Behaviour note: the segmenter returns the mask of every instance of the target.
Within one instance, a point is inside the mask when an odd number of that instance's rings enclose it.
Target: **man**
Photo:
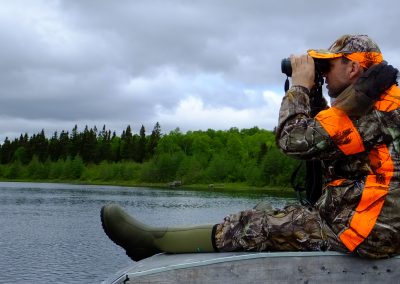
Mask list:
[[[277,144],[282,151],[292,157],[305,160],[316,159],[323,161],[325,184],[322,195],[314,206],[291,205],[281,209],[252,209],[227,216],[221,224],[176,228],[154,228],[141,223],[125,213],[116,205],[107,205],[102,208],[101,217],[104,230],[115,243],[123,247],[133,260],[139,260],[159,252],[182,253],[186,252],[241,251],[312,251],[331,250],[357,253],[363,257],[382,258],[400,254],[400,90],[396,85],[398,70],[384,62],[379,47],[366,35],[345,35],[337,40],[328,50],[309,50],[307,55],[292,56],[292,86],[286,93],[281,105],[277,135]],[[334,100],[332,106],[311,117],[310,99],[313,95],[315,70],[314,59],[329,61],[330,69],[324,73],[329,94]]]

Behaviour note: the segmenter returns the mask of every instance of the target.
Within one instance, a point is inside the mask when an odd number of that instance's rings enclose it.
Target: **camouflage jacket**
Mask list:
[[[283,99],[280,111],[278,129],[276,138],[278,147],[287,155],[300,160],[318,159],[323,161],[325,184],[322,196],[315,205],[322,217],[349,250],[369,257],[380,258],[400,254],[400,94],[400,90],[397,86],[393,85],[375,102],[362,114],[352,115],[352,110],[338,107],[332,107],[322,111],[313,119],[310,115],[310,101],[305,89],[298,86],[293,86],[288,90]],[[354,88],[349,88],[348,92],[354,95]]]

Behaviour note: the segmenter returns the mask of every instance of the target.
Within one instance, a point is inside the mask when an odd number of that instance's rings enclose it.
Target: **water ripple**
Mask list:
[[[152,190],[136,188],[101,186],[87,186],[56,184],[10,183],[0,182],[0,225],[1,229],[0,246],[0,283],[98,283],[132,263],[120,248],[112,243],[105,235],[100,224],[99,211],[102,205],[112,202],[118,203],[139,219],[153,225],[175,225],[220,222],[226,214],[253,207],[259,201],[253,197],[234,197],[224,194],[169,190]],[[270,199],[274,206],[280,206],[286,201],[280,198]]]

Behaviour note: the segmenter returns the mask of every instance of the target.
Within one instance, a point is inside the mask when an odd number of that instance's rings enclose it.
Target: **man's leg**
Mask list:
[[[110,204],[103,207],[101,211],[101,219],[104,230],[110,239],[118,245],[124,248],[128,256],[134,260],[137,261],[161,252],[179,253],[200,252],[215,252],[213,244],[214,238],[212,238],[215,225],[203,225],[178,228],[162,227],[155,227],[149,226],[138,221],[126,213],[118,206],[114,204]]]
[[[288,206],[283,209],[276,209],[264,208],[260,210],[251,209],[227,216],[222,224],[184,227],[180,228],[152,227],[139,222],[127,214],[119,206],[111,204],[103,207],[101,211],[101,219],[104,230],[111,240],[125,249],[128,256],[137,261],[160,252],[180,253],[199,252],[211,252],[218,251],[222,252],[237,251],[322,251],[326,250],[347,251],[340,241],[320,217],[318,211],[302,206]]]
[[[317,210],[299,205],[291,205],[281,209],[275,209],[267,208],[260,210],[247,210],[225,217],[224,222],[217,225],[215,232],[215,246],[220,251],[323,251],[327,250],[346,251],[346,249],[337,237],[321,218]]]

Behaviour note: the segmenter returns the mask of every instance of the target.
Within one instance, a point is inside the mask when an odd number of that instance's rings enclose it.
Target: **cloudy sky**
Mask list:
[[[284,75],[280,72],[280,60],[292,54],[300,54],[311,48],[326,48],[342,34],[369,34],[379,45],[386,60],[398,68],[400,64],[398,31],[400,14],[400,5],[397,0],[389,1],[320,1],[224,0],[130,0],[109,1],[61,0],[0,0],[0,118],[0,143],[5,137],[14,138],[25,132],[31,135],[44,129],[49,137],[56,130],[71,130],[76,123],[80,131],[86,126],[100,128],[104,125],[118,134],[129,124],[137,133],[143,123],[148,135],[157,121],[165,134],[179,126],[182,132],[197,130],[259,127],[269,130],[276,126],[278,111],[283,92]]]

